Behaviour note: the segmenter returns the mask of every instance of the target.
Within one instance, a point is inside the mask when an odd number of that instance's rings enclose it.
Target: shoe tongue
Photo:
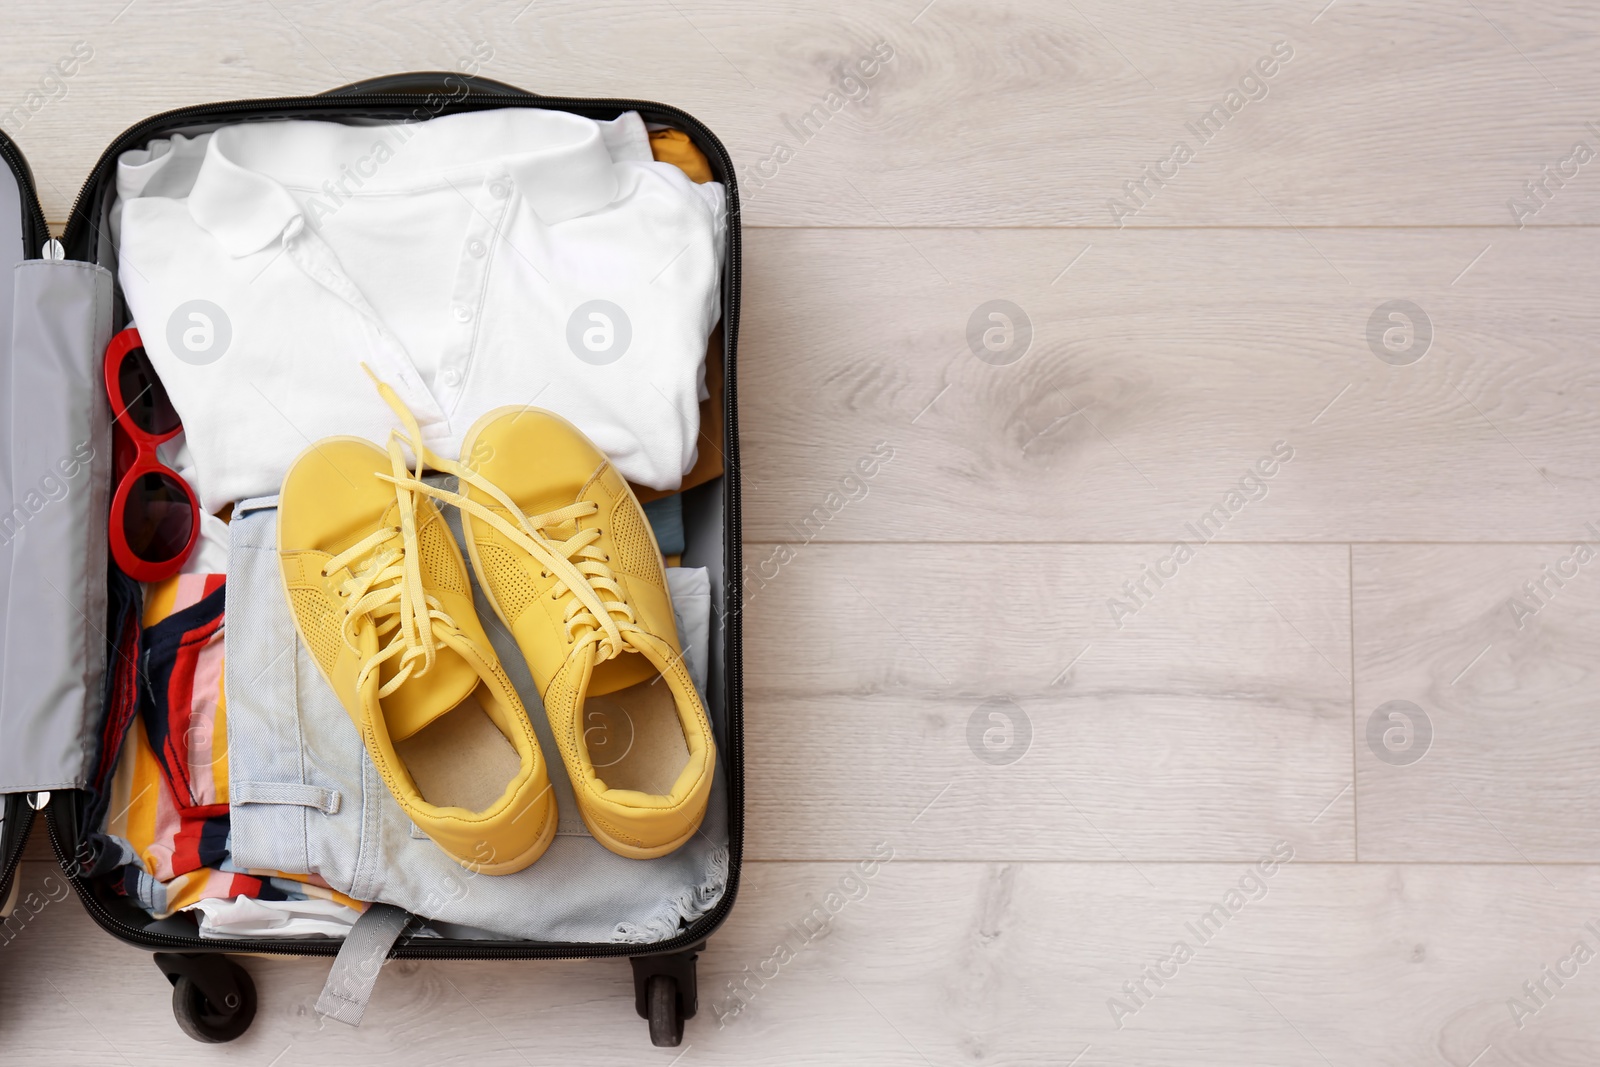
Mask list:
[[[329,553],[337,553],[346,550],[374,532],[374,524],[379,527],[400,527],[399,508],[398,503],[392,503],[380,515],[374,516],[370,514],[359,516],[350,522],[344,530],[330,539],[328,546]],[[371,553],[366,558],[355,562],[351,567],[352,571],[359,571],[371,561]]]
[[[476,670],[462,655],[442,643],[436,653],[433,665],[425,674],[413,674],[391,695],[382,699],[382,709],[391,739],[396,742],[405,740],[460,705],[477,687],[481,680]],[[394,672],[389,662],[380,669],[381,682],[387,682]]]
[[[587,691],[594,695],[607,695],[653,679],[660,673],[652,662],[644,655],[636,651],[625,649],[620,655],[593,666]]]

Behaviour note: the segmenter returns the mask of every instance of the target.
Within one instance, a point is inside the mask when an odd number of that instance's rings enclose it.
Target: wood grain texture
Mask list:
[[[233,1046],[201,1046],[180,1035],[149,954],[114,942],[69,898],[0,937],[0,1065],[791,1064],[1510,1065],[1587,1067],[1600,1060],[1600,961],[1557,984],[1546,976],[1581,942],[1600,953],[1600,787],[1594,785],[1597,559],[1524,617],[1507,603],[1600,521],[1600,374],[1593,364],[1600,160],[1550,180],[1579,141],[1600,152],[1596,13],[1575,0],[1525,7],[1506,0],[1116,5],[1108,0],[782,0],[757,9],[727,0],[478,0],[434,5],[61,0],[12,5],[0,43],[0,124],[28,153],[49,218],[60,223],[89,168],[120,130],[159,111],[203,101],[299,94],[402,69],[454,69],[487,42],[483,74],[549,94],[654,98],[685,107],[722,136],[742,177],[746,229],[740,383],[746,486],[748,856],[739,904],[700,960],[702,1008],[680,1049],[649,1049],[623,963],[391,963],[359,1031],[317,1019],[326,961],[247,959],[262,999],[256,1026]],[[1426,356],[1407,366],[1379,360],[1367,334],[1376,307],[1398,298],[1421,306],[1434,334]],[[1435,735],[1420,762],[1384,761],[1365,735],[1370,714],[1391,699],[1425,708]],[[1019,305],[1034,333],[1022,359],[980,361],[967,338],[975,310],[992,299]],[[1211,138],[1190,129],[1281,40],[1294,54]],[[1136,999],[1123,990],[1184,939],[1196,950],[1175,976]],[[1296,854],[1238,908],[1228,894],[1280,840]],[[827,97],[882,41],[894,54],[846,100]],[[1294,452],[1255,488],[1244,475],[1281,440]],[[1144,175],[1182,139],[1193,155],[1159,184]],[[1205,945],[1187,928],[1220,903],[1234,912]],[[52,864],[28,862],[23,888],[60,894]],[[1183,540],[1194,552],[1158,584],[1145,576]],[[94,55],[59,82],[51,71],[81,41]],[[1518,230],[1509,200],[1539,207]],[[863,877],[874,848],[895,856]]]
[[[1541,205],[1532,225],[1600,223],[1600,178],[1571,162],[1547,203],[1524,190],[1582,141],[1599,150],[1595,35],[1591,12],[1576,0],[1530,8],[1502,0],[1463,5],[1437,0],[1400,6],[1362,0],[1287,5],[1251,0],[1196,6],[1165,0],[1132,12],[1113,1],[807,0],[763,5],[759,15],[729,0],[650,4],[483,0],[449,5],[317,4],[304,0],[182,5],[71,0],[14,7],[0,49],[0,125],[19,139],[40,175],[47,211],[58,222],[99,152],[125,127],[156,112],[210,100],[310,93],[380,73],[458,67],[481,41],[494,49],[482,73],[547,94],[660,98],[697,114],[725,139],[750,187],[747,224],[857,226],[1513,225],[1512,197]],[[1294,51],[1254,100],[1228,97],[1280,41]],[[1146,182],[1148,204],[1124,220],[1108,207],[1133,182]],[[82,40],[94,57],[63,83],[52,80],[54,65]],[[894,55],[871,79],[842,82],[882,42]],[[1228,121],[1204,143],[1188,126],[1219,105]],[[1181,140],[1194,156],[1181,168],[1168,161]],[[1173,177],[1158,186],[1144,171],[1158,163]]]
[[[749,235],[740,377],[747,484],[746,536],[753,540],[1161,541],[1179,537],[1282,440],[1295,454],[1267,484],[1270,494],[1238,510],[1216,535],[1227,541],[1563,540],[1600,512],[1600,374],[1591,355],[1600,316],[1581,279],[1600,258],[1600,231],[1529,229],[1510,237],[1489,230],[1343,231],[1170,230],[1089,237],[1032,231],[760,231]],[[1017,304],[1033,323],[1032,345],[1018,362],[998,367],[976,357],[966,338],[970,318],[997,297]],[[1397,297],[1415,302],[1431,324],[1432,341],[1421,360],[1402,367],[1378,359],[1367,339],[1378,306]],[[894,451],[858,502],[827,504],[862,457],[883,441]]]
[[[327,972],[326,960],[245,959],[261,994],[258,1021],[235,1045],[199,1046],[180,1034],[168,1012],[169,990],[145,954],[111,941],[73,904],[51,905],[0,953],[6,1063],[17,1067],[239,1063],[329,1065],[672,1064],[888,1064],[999,1063],[1211,1067],[1327,1063],[1402,1067],[1479,1060],[1525,1067],[1589,1067],[1600,1053],[1594,1021],[1600,998],[1592,959],[1517,1025],[1507,1003],[1546,966],[1558,967],[1581,939],[1592,952],[1600,940],[1586,925],[1600,916],[1600,873],[1594,866],[1552,868],[1549,884],[1525,866],[1315,865],[1297,857],[1264,875],[1253,864],[1185,865],[921,863],[896,856],[864,873],[848,864],[750,864],[742,905],[701,959],[701,1010],[679,1050],[644,1047],[644,1023],[632,1015],[629,970],[623,963],[389,963],[361,1029],[318,1023],[312,1006]],[[1193,957],[1137,999],[1123,991],[1183,941]],[[1264,837],[1256,855],[1268,858],[1279,841]],[[40,870],[30,866],[24,881],[42,887]],[[1112,1015],[1113,997],[1133,1012]]]
[[[1594,772],[1600,729],[1595,650],[1600,638],[1600,562],[1593,559],[1600,538],[1586,531],[1580,545],[1450,546],[1355,546],[1354,552],[1360,852],[1363,859],[1468,859],[1501,862],[1592,862],[1600,857],[1600,785]],[[1432,727],[1431,749],[1395,752],[1407,739],[1395,734],[1393,747],[1366,744],[1365,723],[1382,705],[1395,699],[1415,703]]]
[[[944,859],[1235,859],[1252,854],[1264,837],[1293,836],[1308,859],[1352,859],[1353,851],[1347,552],[1343,546],[1203,545],[1159,587],[1143,576],[1167,556],[1171,546],[811,545],[748,596],[747,755],[749,854],[769,859],[847,859],[896,830],[905,833],[901,855]],[[1129,582],[1143,582],[1149,597],[1123,592]]]

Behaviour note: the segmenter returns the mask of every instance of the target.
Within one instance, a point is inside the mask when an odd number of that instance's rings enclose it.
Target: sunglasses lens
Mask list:
[[[119,384],[128,419],[145,433],[159,436],[176,430],[181,423],[161,382],[150,363],[143,347],[135,347],[123,358],[118,372]]]
[[[169,475],[155,472],[140,475],[130,487],[124,510],[123,531],[133,555],[149,563],[164,563],[177,557],[188,544],[196,517],[193,506],[182,485]]]

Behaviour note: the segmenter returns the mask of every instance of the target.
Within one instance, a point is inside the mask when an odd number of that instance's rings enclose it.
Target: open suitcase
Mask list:
[[[372,79],[311,97],[236,101],[173,110],[134,125],[105,150],[78,196],[61,240],[51,239],[28,167],[14,143],[0,134],[0,248],[13,266],[16,284],[0,287],[0,381],[6,382],[0,416],[0,514],[17,517],[0,542],[0,795],[0,905],[16,906],[13,883],[29,831],[42,821],[65,876],[96,923],[123,942],[153,951],[155,964],[174,986],[174,1011],[184,1032],[202,1041],[227,1041],[245,1032],[257,1001],[250,978],[228,953],[336,956],[344,942],[335,938],[202,940],[186,914],[156,921],[105,879],[86,875],[84,865],[85,814],[97,804],[88,788],[108,757],[101,736],[114,672],[105,668],[117,648],[107,586],[116,581],[104,545],[90,541],[86,559],[50,559],[40,550],[70,525],[106,531],[110,473],[97,471],[60,493],[34,485],[56,457],[12,436],[14,417],[3,412],[26,396],[31,426],[62,424],[108,434],[96,350],[128,316],[118,295],[107,309],[88,292],[119,266],[106,228],[120,154],[160,137],[264,119],[320,119],[356,124],[421,120],[464,111],[503,108],[557,109],[602,121],[636,110],[645,121],[682,130],[703,151],[728,200],[721,290],[722,476],[685,494],[684,522],[694,533],[695,564],[710,571],[713,611],[705,701],[719,749],[726,832],[726,878],[718,899],[675,934],[647,943],[531,941],[439,936],[390,939],[377,958],[446,959],[556,959],[626,956],[634,969],[635,1006],[656,1045],[676,1046],[697,1007],[695,959],[735,902],[742,853],[741,568],[736,361],[740,275],[739,211],[733,164],[717,138],[690,114],[662,104],[622,99],[573,99],[538,96],[489,79],[452,73],[412,73]]]

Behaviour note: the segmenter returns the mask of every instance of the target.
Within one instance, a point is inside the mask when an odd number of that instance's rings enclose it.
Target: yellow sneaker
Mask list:
[[[596,839],[618,855],[646,859],[668,854],[693,836],[704,817],[713,777],[716,747],[706,713],[683,662],[661,555],[650,526],[632,490],[599,449],[575,427],[552,412],[508,407],[482,417],[463,440],[462,460],[451,468],[460,478],[460,493],[447,498],[460,508],[465,543],[485,597],[515,638],[529,665],[569,772],[580,814]]]
[[[552,842],[557,824],[556,805],[536,736],[519,697],[498,663],[474,610],[464,561],[434,503],[409,488],[417,481],[392,437],[387,452],[358,437],[321,440],[297,459],[285,476],[279,501],[278,544],[285,589],[298,633],[356,725],[375,767],[406,815],[446,853],[467,868],[492,875],[513,873],[533,863]]]

